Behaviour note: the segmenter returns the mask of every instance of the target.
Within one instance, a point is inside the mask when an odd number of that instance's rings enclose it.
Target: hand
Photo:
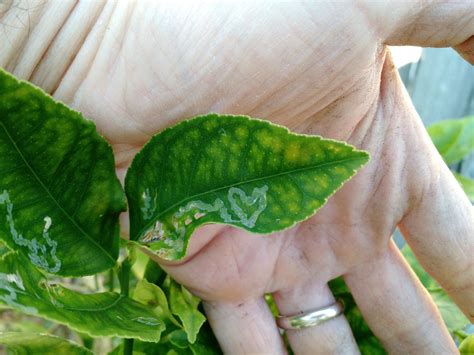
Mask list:
[[[99,130],[113,144],[119,173],[122,177],[136,152],[156,132],[180,120],[208,112],[246,114],[282,124],[295,131],[343,140],[371,153],[372,161],[312,218],[287,231],[269,236],[257,236],[224,225],[203,226],[191,239],[188,257],[176,264],[158,260],[171,275],[203,299],[207,315],[224,351],[232,353],[284,353],[277,327],[262,297],[273,292],[281,315],[290,315],[326,306],[334,301],[326,282],[343,274],[368,324],[391,353],[456,353],[455,347],[431,299],[411,271],[390,238],[398,224],[422,265],[445,289],[470,318],[474,317],[473,247],[474,210],[431,143],[402,86],[385,44],[406,44],[433,46],[455,46],[473,63],[474,4],[438,4],[426,7],[414,3],[397,5],[310,3],[230,5],[173,6],[142,2],[117,3],[82,2],[75,6],[67,1],[53,1],[19,13],[17,19],[30,24],[29,32],[9,28],[2,36],[17,34],[9,43],[13,50],[0,57],[0,65],[34,82],[94,120]],[[316,327],[287,332],[294,353],[358,353],[348,322],[341,316]],[[58,22],[59,32],[47,30],[55,27],[51,22]]]

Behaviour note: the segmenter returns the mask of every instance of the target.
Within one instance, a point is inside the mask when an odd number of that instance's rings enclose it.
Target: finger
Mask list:
[[[449,47],[458,45],[466,40],[474,34],[474,2],[470,0],[460,1],[439,1],[429,2],[418,0],[417,1],[399,2],[395,5],[388,2],[371,3],[364,9],[369,15],[369,20],[377,25],[387,45],[410,45],[428,47]]]
[[[211,302],[204,302],[204,308],[209,321],[222,349],[225,354],[285,354],[286,351],[274,318],[265,301],[263,298],[259,298],[237,303]]]
[[[430,275],[434,277],[472,321],[474,317],[474,280],[472,271],[474,266],[474,208],[449,170],[430,143],[426,148],[425,156],[427,161],[432,162],[424,169],[420,167],[418,174],[427,176],[430,183],[414,192],[412,207],[401,222],[400,228],[406,239],[420,263]]]
[[[474,208],[456,180],[440,156],[419,120],[412,120],[413,136],[418,137],[411,149],[416,154],[412,154],[412,168],[416,175],[411,177],[411,185],[406,189],[410,197],[409,208],[399,226],[407,241],[420,263],[431,276],[437,280],[470,319],[474,320],[474,281],[472,274],[474,259]]]
[[[429,295],[406,263],[395,244],[391,241],[386,254],[374,260],[357,267],[345,276],[346,283],[349,287],[356,302],[369,326],[382,343],[389,353],[438,354],[456,354],[456,347],[443,323],[439,313]]]
[[[340,315],[321,324],[311,327],[294,330],[286,330],[290,345],[295,354],[326,354],[330,353],[339,354],[359,354],[358,348],[349,325],[345,317]],[[330,290],[326,284],[316,283],[309,283],[306,285],[275,293],[274,298],[281,315],[288,316],[319,309],[334,303],[334,298]]]

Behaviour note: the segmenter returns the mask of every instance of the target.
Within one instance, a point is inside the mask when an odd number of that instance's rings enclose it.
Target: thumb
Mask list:
[[[369,16],[377,25],[386,45],[409,45],[427,47],[454,47],[469,63],[474,64],[474,1],[470,0],[460,1],[437,1],[429,2],[418,0],[417,1],[399,2],[395,5],[391,3],[372,7]]]

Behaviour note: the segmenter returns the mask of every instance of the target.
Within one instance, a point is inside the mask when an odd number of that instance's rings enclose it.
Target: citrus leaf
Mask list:
[[[89,275],[113,267],[118,254],[118,214],[126,209],[123,191],[115,174],[114,161],[111,147],[96,131],[93,123],[84,119],[81,114],[68,108],[29,83],[17,80],[0,68],[0,217],[0,236],[11,249],[20,251],[29,258],[32,263],[45,271],[63,276],[78,276]]]
[[[43,355],[89,355],[93,353],[87,349],[65,339],[47,334],[26,333],[12,332],[7,332],[3,333],[0,333],[0,344],[6,345],[9,352],[16,355],[26,355],[30,354]]]
[[[474,354],[474,335],[470,335],[465,339],[463,340],[459,347],[460,354],[463,355],[470,355]]]
[[[434,144],[445,161],[448,164],[456,163],[468,154],[474,149],[474,116],[469,116],[462,119],[443,120],[428,127],[428,131]]]
[[[173,317],[169,308],[168,301],[164,292],[160,287],[145,280],[140,280],[137,284],[133,294],[133,298],[142,304],[146,305],[152,309],[162,318],[166,318],[176,325],[180,326],[179,322]]]
[[[188,338],[186,331],[180,329],[176,330],[175,330],[168,334],[168,337],[171,343],[176,347],[181,349],[185,349],[189,347]]]
[[[468,197],[471,202],[474,202],[474,180],[467,177],[458,173],[454,173],[454,175]]]
[[[200,302],[199,298],[194,296],[182,286],[171,279],[169,294],[169,300],[171,312],[179,317],[183,324],[183,327],[187,335],[189,343],[193,344],[196,340],[197,335],[201,327],[206,320],[206,317],[197,309]]]
[[[24,313],[41,317],[64,324],[77,331],[82,332],[94,337],[101,336],[115,336],[140,339],[146,341],[157,342],[164,327],[163,323],[143,305],[131,299],[117,293],[108,292],[93,294],[82,294],[56,284],[50,284],[44,276],[21,255],[12,252],[0,258],[0,304]]]
[[[127,173],[125,186],[130,208],[131,239],[147,244],[160,257],[171,260],[182,258],[185,254],[189,238],[198,226],[210,223],[224,223],[256,233],[266,234],[288,228],[308,218],[324,205],[328,198],[363,165],[369,160],[368,154],[344,143],[319,137],[290,133],[286,128],[264,121],[242,116],[209,114],[185,121],[165,130],[153,137],[137,155]]]

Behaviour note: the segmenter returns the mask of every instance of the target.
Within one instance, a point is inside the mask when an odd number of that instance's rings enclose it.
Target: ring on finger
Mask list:
[[[277,325],[281,328],[287,330],[301,329],[318,325],[336,317],[342,314],[344,310],[344,304],[339,300],[334,303],[326,307],[311,311],[291,316],[277,316]]]

